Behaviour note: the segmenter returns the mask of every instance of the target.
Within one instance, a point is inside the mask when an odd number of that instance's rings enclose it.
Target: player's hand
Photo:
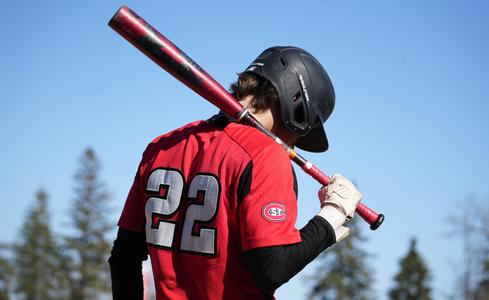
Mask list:
[[[339,174],[335,174],[331,179],[329,185],[321,188],[318,193],[319,198],[321,205],[321,210],[318,215],[327,220],[331,225],[335,231],[336,237],[336,241],[338,242],[347,237],[349,233],[349,229],[343,226],[344,223],[352,218],[357,207],[361,200],[362,196],[358,189],[347,179],[343,176]]]
[[[348,220],[352,218],[357,207],[362,197],[360,192],[348,179],[343,176],[339,174],[335,174],[331,179],[328,186],[323,186],[319,191],[318,195],[321,203],[321,207],[328,205],[333,206],[345,215]]]

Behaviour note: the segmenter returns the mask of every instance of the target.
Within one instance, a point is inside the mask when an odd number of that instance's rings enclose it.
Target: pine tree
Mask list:
[[[45,191],[39,190],[36,195],[36,200],[35,204],[29,211],[23,224],[20,236],[20,242],[14,246],[15,266],[17,272],[16,291],[21,299],[33,300],[66,299],[67,293],[66,280],[60,265],[60,248],[54,237],[49,224],[50,216],[48,212],[48,196]]]
[[[362,235],[358,217],[355,217],[349,225],[351,230],[350,234],[347,238],[321,254],[319,258],[321,265],[318,267],[315,275],[308,278],[314,283],[308,297],[312,299],[333,300],[340,300],[344,299],[361,300],[373,299],[371,286],[373,281],[367,262],[369,255],[360,245],[368,240]]]
[[[109,198],[104,185],[99,179],[100,163],[93,150],[88,147],[79,160],[80,166],[75,175],[75,196],[70,213],[71,220],[74,230],[73,234],[66,239],[71,259],[65,261],[66,267],[71,268],[71,287],[72,293],[71,298],[78,300],[99,298],[105,293],[110,292],[110,275],[107,261],[110,251],[110,244],[105,236],[111,228],[107,219]]]
[[[410,247],[408,253],[400,261],[400,270],[395,277],[395,285],[389,292],[390,299],[395,300],[431,300],[430,276],[429,271],[424,261],[416,249],[416,239],[412,238],[410,242]]]
[[[483,265],[482,270],[481,278],[478,284],[477,285],[475,292],[475,300],[485,300],[489,299],[489,258],[486,258],[486,260]]]
[[[489,299],[489,206],[478,206],[477,213],[478,211],[477,220],[476,233],[479,238],[476,244],[480,245],[480,258],[479,262],[480,268],[477,284],[475,290],[475,300],[485,300]]]
[[[0,300],[9,300],[10,298],[11,289],[13,282],[14,272],[14,268],[12,264],[8,258],[3,255],[3,250],[7,250],[10,248],[4,244],[0,244],[0,248],[2,255],[0,255]]]

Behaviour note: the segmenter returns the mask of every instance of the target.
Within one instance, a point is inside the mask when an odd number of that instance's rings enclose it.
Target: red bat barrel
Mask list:
[[[298,154],[271,132],[265,128],[227,91],[196,63],[170,41],[144,20],[126,6],[122,6],[109,22],[109,26],[117,32],[157,64],[201,96],[232,117],[254,126],[283,146],[292,160],[296,163],[308,174],[324,185],[329,184],[329,177],[323,173],[316,167]],[[370,226],[373,231],[383,223],[384,216],[375,212],[361,202],[356,211]]]
[[[122,6],[110,21],[108,25],[161,67],[197,93],[231,116],[237,118],[245,110],[228,92],[197,64],[170,41],[134,12],[126,6]]]

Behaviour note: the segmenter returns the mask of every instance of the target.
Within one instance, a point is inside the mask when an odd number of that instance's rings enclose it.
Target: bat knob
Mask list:
[[[372,230],[376,230],[383,222],[385,218],[383,214],[379,214],[376,220],[370,225],[370,229]]]

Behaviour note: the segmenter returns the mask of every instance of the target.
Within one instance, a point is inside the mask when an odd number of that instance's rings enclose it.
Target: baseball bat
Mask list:
[[[300,166],[304,171],[323,185],[329,185],[330,178],[310,162],[297,153],[274,134],[260,124],[240,103],[211,76],[169,40],[138,15],[126,6],[122,6],[115,14],[108,24],[113,29],[161,67],[187,86],[230,116],[238,121],[255,127],[277,142],[288,152],[290,159]],[[383,223],[384,215],[378,214],[361,202],[356,211],[370,226],[373,231]]]

